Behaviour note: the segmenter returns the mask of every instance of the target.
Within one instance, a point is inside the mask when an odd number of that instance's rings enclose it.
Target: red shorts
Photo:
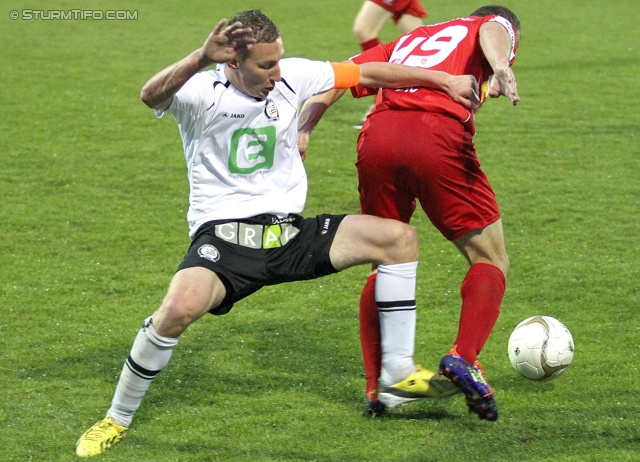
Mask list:
[[[393,19],[396,24],[402,15],[407,14],[421,18],[427,18],[427,12],[422,6],[419,0],[368,0],[380,6],[393,14]]]
[[[479,163],[471,135],[458,120],[447,116],[419,111],[384,111],[370,115],[358,139],[358,159],[356,164],[358,172],[361,207],[361,213],[396,219],[408,224],[416,206],[416,199],[420,200],[420,205],[436,228],[449,240],[455,240],[476,229],[481,229],[501,218],[495,195]]]

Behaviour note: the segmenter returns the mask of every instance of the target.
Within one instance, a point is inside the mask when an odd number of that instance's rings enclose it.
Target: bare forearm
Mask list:
[[[503,26],[495,22],[487,22],[481,27],[480,34],[480,45],[485,57],[494,71],[497,67],[509,67],[509,58],[511,50],[511,40],[508,33]]]
[[[387,63],[369,62],[360,65],[361,71],[360,84],[364,86],[373,87],[393,88],[416,87],[423,87],[444,90],[447,83],[448,74],[444,72],[428,70],[404,65]]]
[[[425,69],[397,64],[372,62],[361,64],[360,85],[374,87],[397,88],[422,87],[444,92],[455,101],[470,109],[475,109],[478,98],[478,86],[474,77],[470,75],[452,75],[445,72]]]
[[[330,106],[335,102],[345,93],[346,89],[335,89],[321,94],[315,95],[307,100],[304,104],[298,119],[298,131],[304,133],[310,133],[314,129],[318,122],[329,106]]]
[[[483,24],[480,30],[480,45],[487,61],[493,70],[494,75],[489,88],[489,97],[496,98],[502,95],[508,97],[513,105],[516,105],[520,100],[517,90],[517,86],[514,73],[510,66],[510,59],[512,51],[512,46],[510,34],[502,25],[495,22],[488,22]]]
[[[247,48],[256,42],[251,33],[251,28],[245,27],[239,21],[229,25],[226,19],[221,19],[207,38],[202,47],[191,53],[186,57],[158,73],[145,84],[141,91],[141,100],[148,106],[155,109],[165,109],[169,107],[172,101],[173,97],[188,80],[206,67],[214,63],[226,63],[236,58],[239,51]]]
[[[179,61],[161,71],[152,77],[143,87],[141,91],[140,98],[148,107],[156,109],[166,109],[170,104],[173,97],[184,84],[194,75],[199,72],[212,62],[204,57],[201,50],[198,49]]]

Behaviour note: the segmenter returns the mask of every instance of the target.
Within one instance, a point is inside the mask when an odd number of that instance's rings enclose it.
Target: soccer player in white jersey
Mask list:
[[[383,368],[391,386],[418,372],[413,360],[415,320],[415,282],[418,253],[415,229],[398,221],[363,215],[323,215],[313,218],[301,218],[307,191],[307,181],[298,146],[297,119],[299,107],[309,96],[335,88],[347,88],[357,85],[401,87],[420,86],[439,88],[471,107],[477,87],[473,79],[384,63],[363,64],[319,62],[296,58],[283,59],[284,48],[277,26],[259,10],[240,12],[231,21],[221,20],[200,48],[152,77],[143,87],[140,98],[160,116],[166,112],[176,119],[183,142],[190,186],[188,220],[192,242],[159,308],[143,322],[124,366],[107,416],[82,435],[75,448],[78,456],[92,456],[103,452],[121,439],[155,376],[167,365],[180,336],[190,324],[206,314],[225,315],[235,303],[266,285],[322,277],[355,265],[368,263],[379,265],[376,294],[380,305],[383,346]],[[440,396],[457,391],[446,379],[436,376],[432,381],[423,381],[415,391],[426,396]],[[219,62],[215,69],[202,73],[205,67]]]

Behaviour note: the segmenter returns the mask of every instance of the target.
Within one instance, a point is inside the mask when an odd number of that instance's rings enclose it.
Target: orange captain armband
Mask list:
[[[334,89],[345,89],[358,86],[360,81],[360,67],[353,63],[339,62],[330,62],[331,65],[334,71],[335,77]]]

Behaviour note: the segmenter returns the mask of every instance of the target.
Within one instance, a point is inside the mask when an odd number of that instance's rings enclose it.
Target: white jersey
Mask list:
[[[263,214],[271,214],[283,217],[289,214],[303,212],[307,191],[307,178],[297,146],[297,115],[301,104],[312,95],[332,89],[336,80],[331,63],[290,57],[279,62],[282,79],[264,100],[246,96],[231,85],[224,73],[224,65],[218,65],[217,69],[196,74],[176,94],[171,105],[166,111],[176,119],[182,138],[190,186],[190,204],[187,218],[191,238],[202,224],[212,220],[241,219]],[[155,111],[158,117],[162,117],[163,111]]]

